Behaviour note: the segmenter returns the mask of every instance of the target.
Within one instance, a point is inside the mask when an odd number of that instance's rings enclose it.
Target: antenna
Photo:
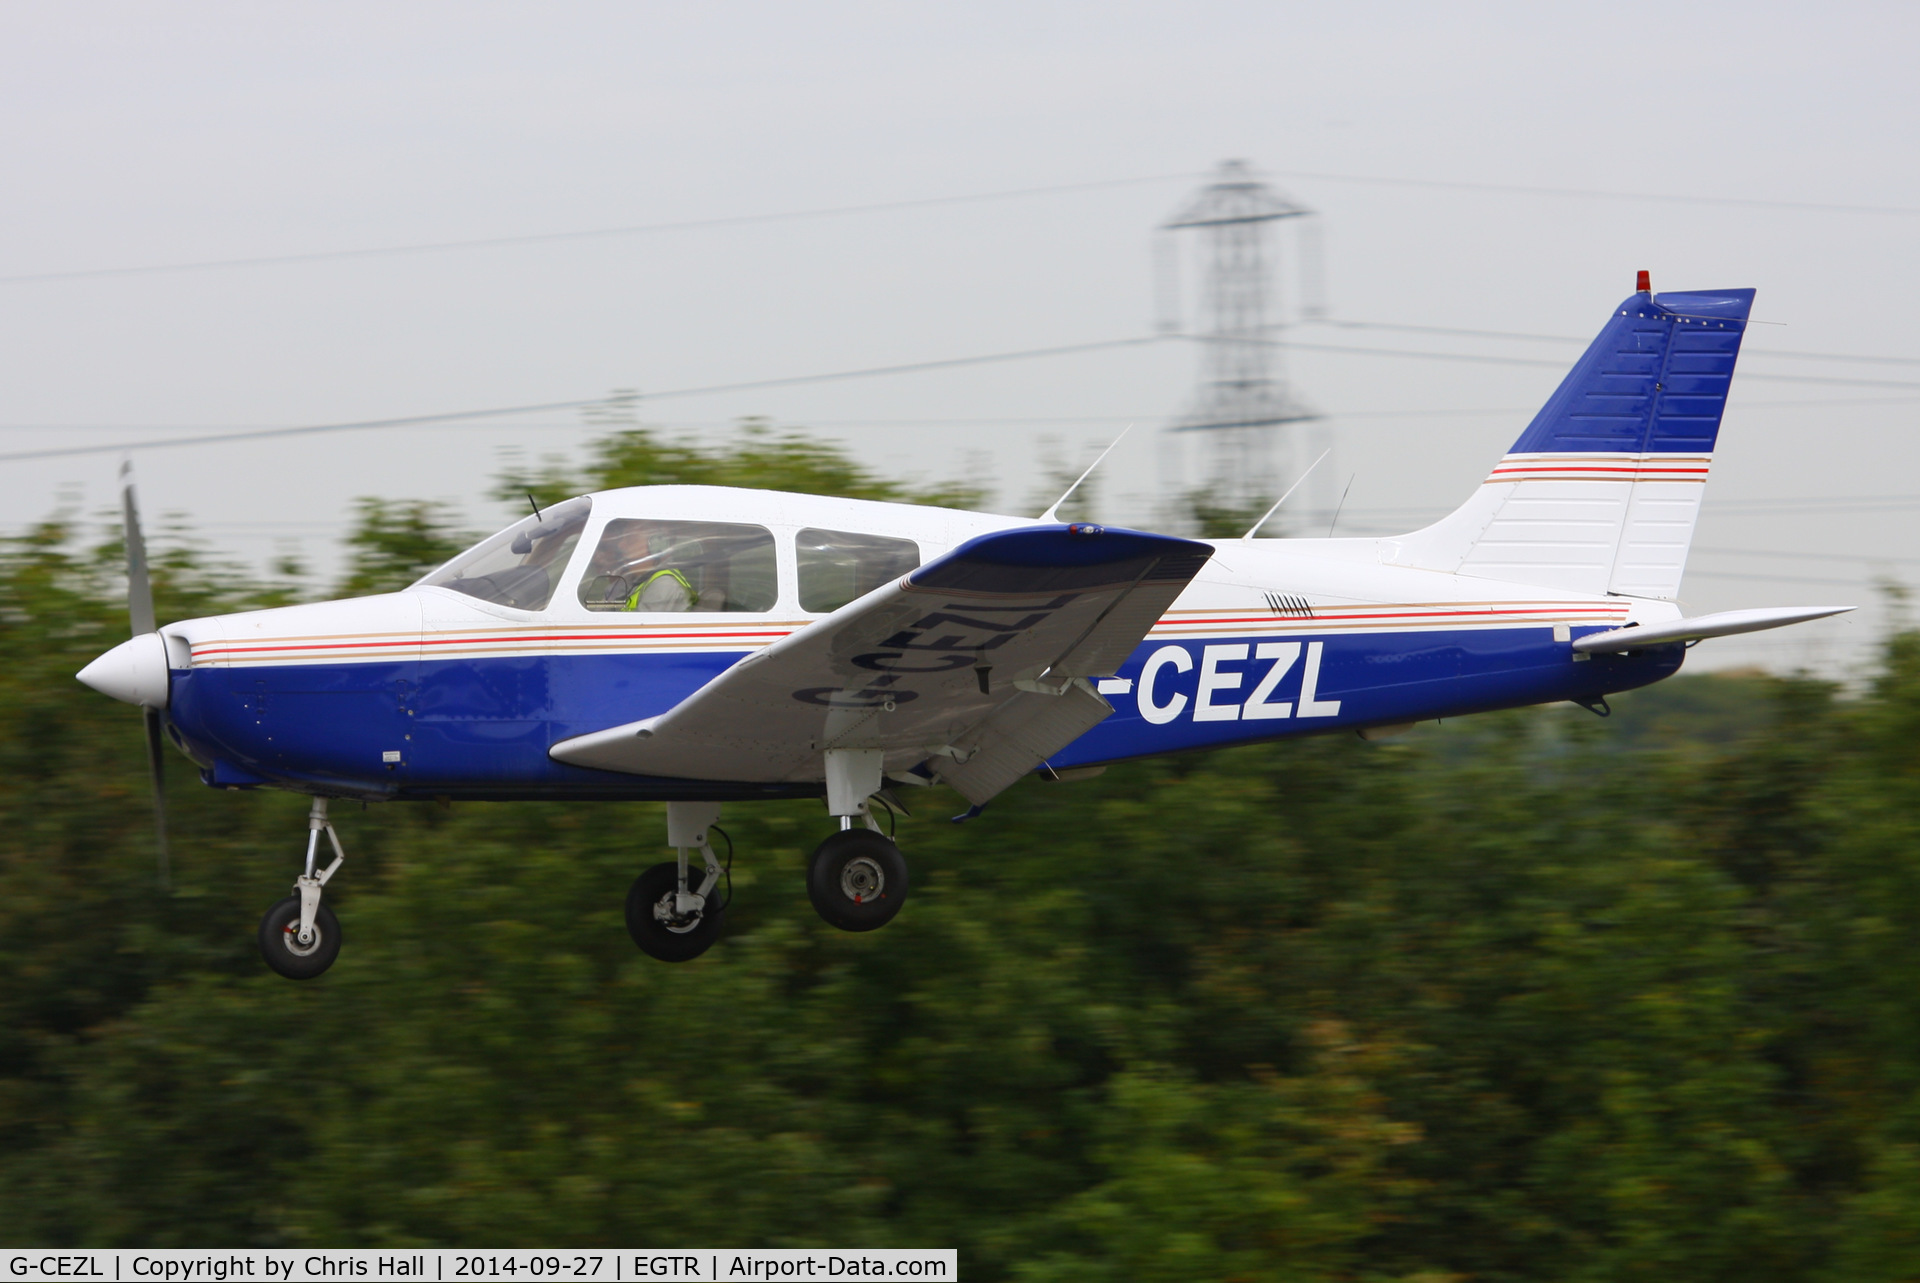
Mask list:
[[[1132,424],[1130,424],[1080,476],[1059,499],[1054,502],[1037,520],[1044,522],[1053,520],[1059,509],[1075,493],[1079,487],[1098,467],[1131,430]]]
[[[540,507],[530,491],[526,493],[527,499],[538,522],[544,522]]]
[[[1242,537],[1243,542],[1251,540],[1262,526],[1299,487],[1332,450],[1329,446],[1308,467],[1295,482]]]
[[[1339,516],[1343,510],[1345,501],[1357,476],[1357,472],[1350,475],[1349,481],[1343,490],[1339,503],[1336,507],[1332,520],[1330,521],[1328,538],[1331,539]]]

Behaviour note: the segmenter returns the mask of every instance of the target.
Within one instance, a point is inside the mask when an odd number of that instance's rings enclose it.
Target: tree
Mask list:
[[[589,491],[639,485],[707,485],[779,490],[862,499],[977,508],[985,497],[977,482],[960,480],[915,484],[883,478],[852,459],[842,447],[794,432],[777,434],[764,419],[743,419],[734,439],[713,445],[666,438],[658,429],[639,424],[631,412],[631,403],[616,399],[598,421],[614,429],[589,445],[587,462],[576,471],[559,459],[547,459],[539,468],[511,467],[498,481],[491,495],[502,502],[521,503],[529,492],[545,504]]]
[[[730,807],[725,825],[739,847],[727,939],[683,968],[641,958],[621,929],[621,894],[660,841],[659,806],[488,804],[338,810],[352,861],[329,889],[351,939],[335,970],[308,987],[267,975],[252,950],[252,922],[286,890],[304,837],[299,797],[203,790],[170,761],[175,890],[155,888],[140,718],[70,678],[127,631],[115,553],[52,521],[0,547],[0,999],[0,1239],[13,1244],[957,1245],[969,1278],[1608,1279],[1897,1279],[1920,1273],[1920,989],[1911,931],[1920,914],[1920,635],[1896,634],[1869,690],[1758,676],[1683,677],[1619,698],[1613,720],[1561,708],[1470,718],[1380,745],[1331,736],[1126,764],[1079,784],[1022,783],[963,828],[924,820],[961,807],[939,789],[917,790],[901,837],[915,868],[913,901],[885,932],[847,936],[811,913],[801,872],[824,823],[814,802]],[[569,483],[664,477],[901,493],[829,449],[754,436],[703,449],[621,429]],[[356,530],[368,585],[399,581],[448,528],[444,509],[370,500]],[[175,544],[155,556],[161,616],[215,613],[284,595]]]
[[[356,500],[354,524],[345,541],[350,553],[349,566],[335,593],[344,598],[395,591],[416,581],[475,542],[477,537],[458,532],[453,507],[443,502],[416,500],[405,501],[366,497]]]

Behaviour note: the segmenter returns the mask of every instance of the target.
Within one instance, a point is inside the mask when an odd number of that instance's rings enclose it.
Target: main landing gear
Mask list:
[[[823,841],[810,857],[806,884],[810,902],[826,923],[849,932],[871,931],[889,923],[905,904],[910,882],[906,862],[894,842],[878,830],[869,802],[882,785],[882,753],[877,750],[828,750],[825,755],[829,811],[840,820],[840,830]],[[649,868],[634,881],[627,898],[626,921],[630,935],[642,951],[661,961],[682,962],[702,955],[721,935],[728,900],[717,893],[728,872],[715,857],[709,839],[721,812],[718,803],[668,803],[669,844],[676,849],[678,859]],[[692,871],[690,856],[698,852],[704,868]]]
[[[908,885],[907,864],[894,842],[875,829],[851,827],[850,818],[846,827],[823,841],[810,858],[807,883],[810,902],[824,921],[844,931],[859,932],[874,930],[890,922],[905,902]]]
[[[284,977],[299,980],[312,979],[327,970],[337,958],[342,944],[341,928],[333,911],[322,903],[322,889],[345,861],[339,837],[328,820],[328,798],[313,797],[308,819],[309,834],[304,873],[294,883],[295,894],[271,906],[259,925],[259,947],[268,966]],[[324,831],[334,853],[334,861],[316,873],[319,836]]]
[[[824,840],[809,859],[808,898],[821,917],[831,925],[846,931],[869,931],[887,925],[905,904],[909,881],[906,863],[896,845],[880,832],[871,812],[871,798],[881,790],[884,753],[876,749],[830,749],[824,753],[829,812],[840,819],[841,831]],[[854,827],[858,819],[865,827]]]

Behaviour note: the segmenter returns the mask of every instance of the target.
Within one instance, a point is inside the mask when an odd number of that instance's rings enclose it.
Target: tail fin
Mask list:
[[[1755,290],[1715,290],[1655,295],[1644,289],[1624,301],[1539,413],[1471,499],[1450,517],[1398,541],[1393,563],[1585,592],[1664,598],[1676,597]]]

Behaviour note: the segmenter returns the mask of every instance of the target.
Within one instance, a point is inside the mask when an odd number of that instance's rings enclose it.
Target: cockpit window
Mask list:
[[[767,529],[754,525],[716,522],[619,519],[608,522],[581,581],[580,600],[588,609],[598,611],[696,612],[765,612],[774,608],[778,595],[774,538]]]
[[[486,540],[419,581],[419,585],[444,587],[488,602],[531,611],[543,610],[548,604],[586,524],[592,502],[587,497],[577,497],[530,516]]]
[[[800,601],[804,611],[828,613],[915,569],[921,563],[918,545],[911,540],[817,529],[803,529],[796,538]]]

